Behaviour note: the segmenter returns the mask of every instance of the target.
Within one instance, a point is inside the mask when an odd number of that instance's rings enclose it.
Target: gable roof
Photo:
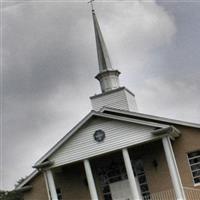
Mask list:
[[[146,121],[143,119],[136,119],[124,116],[117,115],[116,112],[113,116],[113,114],[111,114],[103,112],[97,112],[92,110],[90,113],[89,113],[75,126],[60,140],[45,154],[34,164],[37,165],[38,165],[45,161],[50,156],[58,149],[73,135],[84,125],[91,119],[94,117],[100,117],[104,118],[117,120],[127,122],[154,127],[161,128],[165,128],[170,127],[166,124],[163,124],[154,122]],[[17,186],[17,189],[21,188],[25,185],[40,172],[36,170],[30,174],[21,184]]]
[[[104,107],[99,111],[101,112],[114,115],[121,116],[129,118],[132,118],[142,120],[148,120],[149,122],[164,123],[166,124],[167,123],[178,125],[187,126],[200,129],[200,124],[196,123],[194,123],[178,120],[166,118],[152,115],[136,112],[135,112],[124,110],[113,108],[108,107]]]

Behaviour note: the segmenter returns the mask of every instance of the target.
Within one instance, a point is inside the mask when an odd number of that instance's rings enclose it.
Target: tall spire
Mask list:
[[[93,0],[90,1],[92,8],[92,14],[94,26],[95,35],[97,51],[99,68],[99,72],[96,76],[95,78],[99,80],[101,87],[101,89],[103,93],[115,89],[119,88],[119,76],[120,72],[118,70],[114,70],[112,67],[110,59],[106,45],[101,31],[100,28],[92,3]]]
[[[99,66],[99,71],[101,72],[107,70],[112,70],[111,62],[110,59],[107,48],[105,42],[103,38],[102,31],[101,33],[100,27],[98,23],[94,9],[93,8],[92,12],[94,27],[96,41],[97,51]]]
[[[103,37],[92,3],[95,0],[90,0],[91,7],[92,9],[92,15],[94,26],[95,35],[97,51],[99,68],[99,72],[95,77],[100,83],[102,93],[94,96],[90,97],[93,109],[98,111],[105,107],[121,109],[122,110],[137,111],[137,107],[134,94],[124,87],[120,87],[119,82],[119,78],[120,72],[112,67],[107,48],[105,43]]]

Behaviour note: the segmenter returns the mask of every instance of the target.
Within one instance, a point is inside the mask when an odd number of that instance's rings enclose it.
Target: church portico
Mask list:
[[[168,168],[168,158],[166,156],[162,139],[159,140],[122,149],[95,157],[83,160],[70,164],[61,166],[47,170],[52,172],[54,179],[55,188],[49,187],[52,183],[51,176],[50,177],[50,182],[47,186],[51,196],[56,195],[58,200],[76,199],[107,200],[128,199],[132,200],[141,199],[153,199],[150,195],[172,190],[170,197],[171,198],[181,199],[177,197],[177,192],[173,182],[174,180],[170,178],[171,170],[173,169]],[[55,197],[49,199],[57,200]],[[160,184],[155,184],[155,182],[159,182]]]

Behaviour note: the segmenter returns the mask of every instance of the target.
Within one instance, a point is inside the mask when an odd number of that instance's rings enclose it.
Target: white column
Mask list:
[[[125,165],[128,178],[129,182],[132,195],[133,199],[136,200],[141,200],[141,196],[139,191],[138,190],[138,189],[135,177],[133,171],[131,162],[128,151],[125,147],[125,149],[122,149],[122,152],[124,160]]]
[[[46,179],[47,189],[49,191],[47,191],[49,195],[49,199],[52,200],[58,200],[56,189],[53,176],[52,171],[48,169],[49,170],[44,171],[44,175]]]
[[[171,143],[169,136],[167,136],[162,138],[162,141],[165,153],[168,166],[172,182],[176,196],[177,200],[186,200],[186,199],[182,184],[178,169],[175,158],[174,153],[172,148]]]
[[[98,200],[98,197],[95,184],[91,168],[89,161],[90,160],[84,160],[84,164],[86,175],[89,188],[90,194],[92,200]]]
[[[51,200],[51,198],[48,184],[47,177],[45,172],[43,172],[43,174],[45,181],[46,188],[48,197],[48,200]]]

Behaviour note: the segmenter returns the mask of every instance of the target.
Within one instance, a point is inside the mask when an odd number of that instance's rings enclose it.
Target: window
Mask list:
[[[137,178],[139,184],[140,190],[142,195],[145,200],[150,199],[150,194],[146,178],[144,168],[143,163],[141,159],[140,159],[133,161],[133,164],[132,164],[134,167],[134,172]]]
[[[199,186],[200,182],[200,150],[196,150],[198,151],[195,151],[188,153],[188,158],[192,174],[194,183],[196,185],[198,184]]]

